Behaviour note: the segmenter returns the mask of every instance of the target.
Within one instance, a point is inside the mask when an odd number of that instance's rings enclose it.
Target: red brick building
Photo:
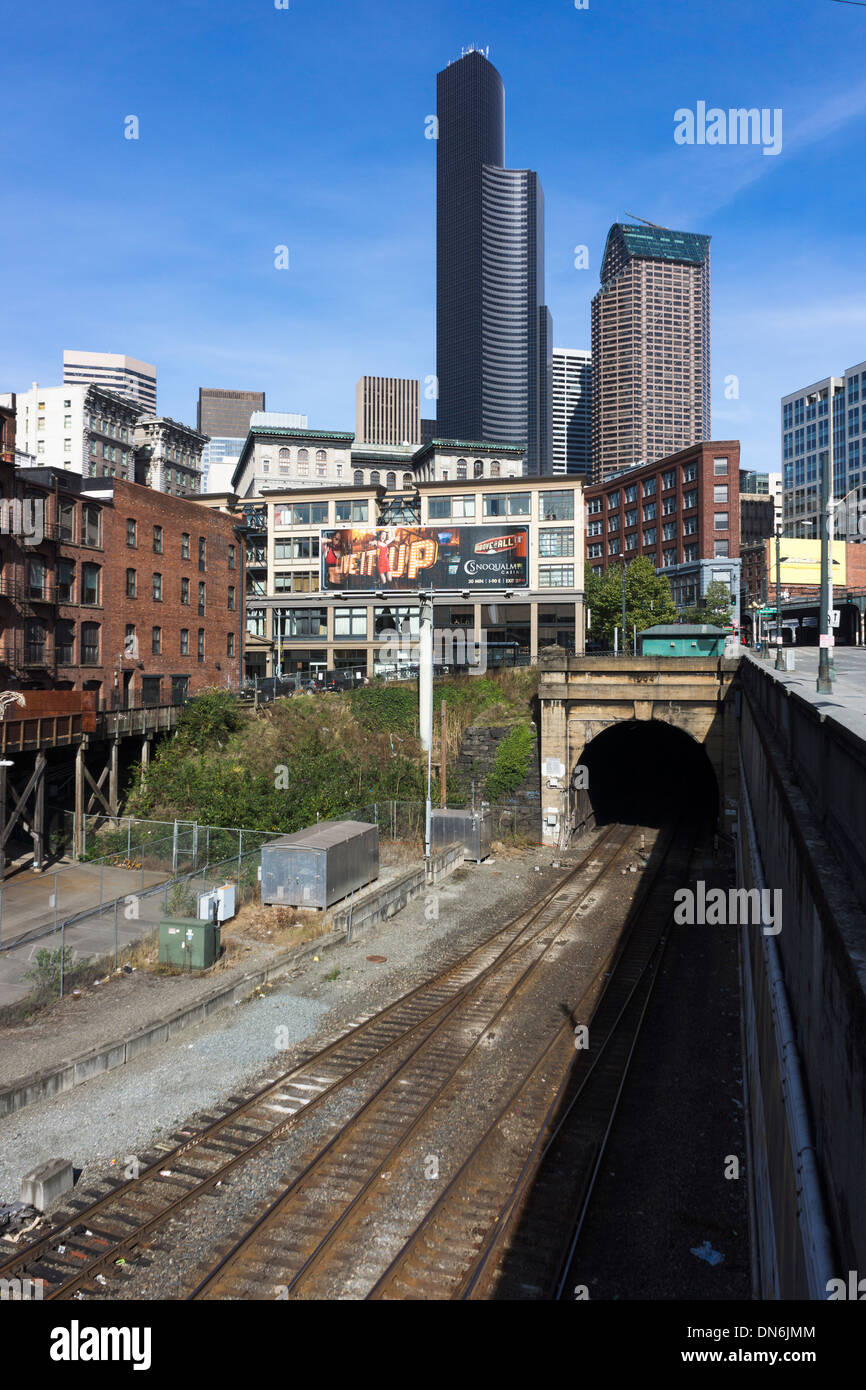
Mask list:
[[[118,478],[85,478],[56,469],[17,470],[6,465],[0,467],[0,679],[5,688],[95,690],[102,707],[168,704],[208,686],[239,687],[243,657],[244,548],[232,518],[186,499],[169,496]]]
[[[739,442],[728,440],[699,443],[648,465],[631,468],[585,488],[586,516],[586,558],[596,572],[641,556],[651,559],[657,570],[669,577],[674,600],[680,608],[698,603],[712,580],[726,582],[737,604],[740,586]]]

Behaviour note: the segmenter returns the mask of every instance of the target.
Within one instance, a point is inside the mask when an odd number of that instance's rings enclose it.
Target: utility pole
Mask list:
[[[776,648],[775,668],[779,670],[783,669],[781,610],[781,582],[780,578],[781,568],[781,557],[780,553],[781,543],[781,526],[777,524],[776,531]]]
[[[819,647],[819,661],[816,688],[819,693],[832,693],[834,672],[830,657],[833,639],[831,622],[832,612],[832,542],[833,528],[832,481],[834,420],[833,390],[831,385],[828,398],[828,449],[822,455],[821,498],[821,579]]]

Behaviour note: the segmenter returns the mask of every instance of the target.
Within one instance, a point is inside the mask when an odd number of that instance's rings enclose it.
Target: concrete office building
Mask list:
[[[866,365],[866,360],[846,370],[843,376],[826,378],[782,398],[783,523],[785,531],[793,535],[819,537],[818,520],[821,501],[821,476],[824,458],[832,448],[832,496],[839,500],[849,493],[866,487],[866,413],[860,409],[866,398]],[[859,540],[856,529],[847,538],[852,542]],[[830,432],[830,409],[832,408],[832,442]]]
[[[420,385],[418,380],[365,376],[358,381],[356,388],[356,441],[361,444],[384,445],[418,445],[421,441],[420,418]]]
[[[335,527],[370,528],[392,524],[386,487],[366,479],[362,483],[291,488],[244,500],[234,495],[201,499],[203,504],[227,510],[246,525],[247,674],[265,676],[280,665],[283,673],[318,676],[326,671],[348,671],[360,676],[384,673],[391,658],[381,647],[406,619],[411,633],[417,635],[418,597],[397,589],[362,590],[321,592],[321,530]],[[533,661],[542,647],[556,643],[571,652],[584,650],[583,503],[581,482],[561,479],[465,477],[451,476],[418,480],[416,524],[447,532],[462,526],[486,527],[494,538],[512,523],[529,527],[528,586],[487,599],[482,592],[438,590],[434,603],[435,627],[462,630],[471,642],[485,641],[490,665]]]
[[[146,415],[139,418],[135,427],[135,480],[158,491],[180,497],[199,495],[202,490],[202,452],[206,441],[204,436],[190,427],[167,417]]]
[[[438,437],[457,439],[493,440],[525,445],[529,475],[550,473],[552,321],[544,302],[544,199],[538,175],[531,171],[505,169],[504,87],[500,74],[481,52],[471,49],[437,75],[437,317]]]
[[[260,392],[210,388],[200,388],[197,409],[197,431],[209,437],[245,438],[248,430],[251,417],[254,412],[265,410],[265,392]]]
[[[125,397],[147,411],[155,413],[157,397],[157,375],[155,366],[121,354],[84,352],[79,350],[63,350],[63,383],[71,385],[92,384],[100,385],[117,395]]]
[[[658,227],[614,224],[609,231],[601,267],[601,288],[592,301],[592,474],[594,484],[625,468],[651,463],[710,437],[710,237]]]
[[[591,472],[592,433],[591,428],[591,351],[554,348],[552,360],[552,471],[554,475],[575,475],[589,479]]]
[[[97,385],[66,385],[45,388],[34,382],[30,390],[16,394],[16,444],[21,453],[31,458],[34,466],[54,466],[86,477],[111,476],[134,481],[134,428],[144,411],[127,397],[120,396]]]

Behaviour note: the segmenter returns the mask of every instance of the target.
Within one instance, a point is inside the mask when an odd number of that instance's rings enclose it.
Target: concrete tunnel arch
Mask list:
[[[697,828],[710,829],[717,824],[719,809],[719,787],[716,774],[704,746],[683,730],[660,720],[629,720],[608,725],[586,744],[571,775],[571,803],[578,820],[583,820],[590,807],[597,824],[618,822],[656,827],[684,815]],[[578,774],[578,768],[586,769],[587,788],[579,789],[584,774]]]

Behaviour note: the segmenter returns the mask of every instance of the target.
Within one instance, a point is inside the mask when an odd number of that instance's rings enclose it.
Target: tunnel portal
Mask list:
[[[597,824],[616,822],[657,827],[684,816],[701,829],[711,828],[717,822],[719,794],[717,778],[704,747],[680,729],[657,720],[633,720],[616,723],[600,732],[585,748],[578,762],[585,770],[586,790]],[[575,771],[572,787],[580,785]]]

